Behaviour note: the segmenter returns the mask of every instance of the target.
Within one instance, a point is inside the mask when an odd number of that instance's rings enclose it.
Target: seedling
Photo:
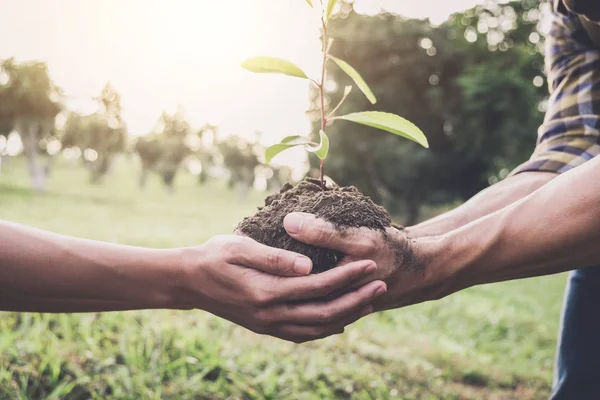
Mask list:
[[[331,55],[330,50],[334,39],[328,35],[327,26],[338,0],[324,0],[320,0],[321,10],[322,40],[322,58],[321,75],[319,80],[309,77],[303,70],[293,63],[284,59],[264,56],[251,58],[242,63],[242,67],[252,72],[282,74],[308,80],[314,84],[319,93],[321,122],[319,144],[309,138],[301,136],[288,136],[279,143],[268,147],[265,154],[266,162],[269,163],[273,157],[285,150],[302,145],[306,151],[315,154],[320,160],[320,183],[324,188],[324,163],[329,151],[329,139],[326,133],[326,127],[338,120],[345,120],[377,128],[403,137],[414,141],[428,149],[428,143],[426,137],[418,127],[409,121],[395,114],[376,111],[366,111],[337,116],[336,113],[352,91],[353,86],[346,86],[340,102],[328,114],[325,105],[325,86],[328,65],[331,61],[344,71],[372,104],[376,104],[376,97],[359,73],[347,62]],[[309,6],[314,8],[312,0],[305,0]]]

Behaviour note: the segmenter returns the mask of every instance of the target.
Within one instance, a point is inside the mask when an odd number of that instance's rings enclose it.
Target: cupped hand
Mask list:
[[[363,228],[348,228],[340,231],[332,224],[311,214],[303,213],[291,213],[284,218],[284,226],[290,236],[301,242],[342,252],[346,255],[335,270],[346,268],[357,260],[366,259],[373,260],[379,268],[370,275],[364,277],[365,281],[357,281],[358,285],[370,279],[376,279],[386,281],[388,291],[374,302],[375,311],[401,307],[425,301],[437,299],[448,294],[449,290],[444,272],[430,266],[430,252],[422,246],[428,239],[422,239],[420,244],[408,238],[403,230],[390,227],[384,232]]]
[[[308,275],[312,266],[310,259],[295,253],[266,246],[246,237],[235,235],[216,236],[200,247],[183,249],[178,299],[179,308],[197,308],[205,310],[261,334],[266,334],[298,343],[342,333],[345,327],[373,311],[372,302],[386,291],[386,284],[373,277],[377,267],[374,261],[368,260],[350,262],[343,268],[337,268],[321,274]],[[347,292],[337,298],[325,300],[330,294],[340,292]],[[358,282],[362,282],[360,287],[348,293],[348,288],[355,287]]]

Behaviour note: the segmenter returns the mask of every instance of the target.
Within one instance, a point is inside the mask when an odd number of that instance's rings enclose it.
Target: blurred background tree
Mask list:
[[[139,138],[135,146],[135,150],[139,156],[141,163],[141,172],[139,183],[141,187],[145,186],[149,172],[153,170],[158,173],[167,189],[171,194],[174,190],[174,183],[176,175],[187,156],[191,155],[191,151],[186,142],[191,132],[190,123],[186,120],[184,110],[180,108],[174,113],[163,112],[158,120],[155,128],[150,135]]]
[[[127,144],[127,129],[122,117],[122,112],[120,96],[108,82],[97,99],[99,106],[99,111],[93,114],[84,116],[74,112],[69,112],[61,139],[62,148],[78,148],[83,156],[82,160],[90,172],[90,182],[97,183],[107,174],[116,155],[124,151]]]
[[[264,152],[264,148],[259,144],[258,137],[253,141],[238,136],[232,135],[218,143],[218,148],[222,157],[223,165],[229,173],[228,186],[235,189],[238,192],[240,199],[244,199],[247,193],[254,185],[256,177],[256,168],[261,164],[258,156]]]
[[[196,134],[199,140],[197,155],[201,165],[201,170],[198,176],[198,180],[199,184],[204,184],[211,178],[211,170],[215,168],[218,164],[219,156],[217,145],[219,138],[219,131],[218,126],[212,125],[207,123],[198,130]]]
[[[27,162],[32,188],[37,191],[45,190],[48,169],[41,163],[39,155],[46,152],[40,147],[40,141],[53,134],[55,118],[62,108],[60,101],[60,91],[58,87],[49,76],[47,65],[41,62],[16,63],[13,59],[7,59],[0,64],[0,74],[2,78],[0,82],[0,117],[3,134],[14,129],[20,136]]]

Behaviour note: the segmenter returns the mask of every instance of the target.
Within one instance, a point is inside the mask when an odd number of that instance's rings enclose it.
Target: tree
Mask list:
[[[62,148],[77,147],[82,151],[84,163],[90,171],[90,182],[97,183],[106,175],[114,159],[115,155],[124,150],[127,142],[127,130],[121,114],[120,96],[108,82],[98,98],[99,110],[93,114],[83,116],[74,112],[69,113],[61,138]]]
[[[255,179],[255,169],[260,163],[258,156],[262,151],[261,146],[256,142],[251,142],[238,136],[232,135],[219,142],[218,149],[222,156],[224,166],[229,172],[229,187],[237,190],[241,198],[245,197],[248,190],[254,185]]]
[[[41,62],[29,62],[18,64],[12,58],[1,63],[0,74],[6,77],[5,83],[0,85],[0,117],[3,121],[4,131],[11,127],[20,135],[25,155],[34,190],[41,191],[45,189],[47,170],[39,161],[40,141],[53,130],[55,118],[62,108],[60,102],[60,91],[56,84],[50,78],[46,64]]]
[[[191,131],[190,126],[185,118],[183,110],[181,108],[173,114],[163,112],[154,130],[149,136],[140,138],[136,142],[135,149],[139,156],[142,164],[142,169],[139,182],[141,187],[145,186],[149,172],[153,170],[159,174],[170,193],[174,191],[174,181],[177,173],[185,158],[192,153],[186,143],[186,140]]]
[[[446,23],[438,27],[431,26],[428,21],[408,20],[393,15],[365,16],[350,11],[341,24],[332,19],[329,29],[336,38],[331,54],[338,55],[360,70],[378,98],[377,109],[402,115],[422,128],[430,144],[430,150],[425,150],[410,142],[396,140],[392,137],[357,126],[334,124],[329,129],[331,147],[337,149],[328,158],[328,173],[339,184],[356,186],[392,211],[404,213],[407,225],[417,222],[420,206],[468,198],[510,168],[523,161],[535,144],[535,131],[543,116],[537,108],[545,94],[543,88],[534,86],[541,78],[542,59],[538,49],[540,36],[537,27],[539,15],[533,12],[540,3],[524,1],[500,5],[490,2],[454,16]],[[342,96],[344,86],[350,83],[346,75],[333,69],[328,78],[335,84],[327,100],[335,104]],[[367,101],[359,96],[352,96],[343,104],[340,113],[357,108],[370,109]],[[313,92],[313,108],[308,114],[315,117],[316,99]],[[316,121],[312,131],[319,132]],[[361,139],[368,134],[371,140]]]
[[[206,183],[210,177],[210,169],[214,167],[217,163],[217,151],[216,144],[218,143],[219,139],[218,127],[210,124],[206,124],[198,130],[196,134],[200,142],[197,152],[198,158],[200,161],[202,169],[199,175],[199,183],[202,184]]]

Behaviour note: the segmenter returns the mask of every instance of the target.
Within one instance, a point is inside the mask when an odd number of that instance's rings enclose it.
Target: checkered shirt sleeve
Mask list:
[[[538,131],[537,145],[530,159],[515,169],[511,175],[529,171],[543,171],[557,173],[563,173],[586,162],[600,153],[600,50],[591,42],[579,20],[574,14],[554,12],[551,30],[546,39],[546,52],[545,59],[550,95],[544,121]]]

